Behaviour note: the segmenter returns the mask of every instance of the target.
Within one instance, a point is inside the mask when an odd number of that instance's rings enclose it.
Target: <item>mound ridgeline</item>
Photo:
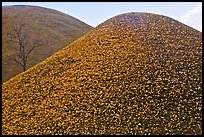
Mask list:
[[[2,95],[2,133],[5,134],[166,134],[202,134],[202,71],[202,33],[169,17],[147,13],[129,13],[116,16],[104,22],[74,42],[41,63],[20,74],[3,84]]]

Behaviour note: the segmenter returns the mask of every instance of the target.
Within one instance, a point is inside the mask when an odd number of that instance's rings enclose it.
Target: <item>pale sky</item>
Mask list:
[[[2,2],[2,6],[13,5],[32,5],[44,7],[54,9],[60,11],[76,18],[94,27],[95,27],[101,23],[112,17],[123,13],[134,12],[146,12],[158,14],[167,16],[177,20],[202,32],[202,2]]]

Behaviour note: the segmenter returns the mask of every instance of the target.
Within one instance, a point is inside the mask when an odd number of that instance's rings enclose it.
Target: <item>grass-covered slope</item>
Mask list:
[[[202,33],[170,18],[164,16],[146,13],[129,13],[116,16],[101,24],[91,31],[46,60],[23,73],[20,74],[3,84],[2,95],[3,102],[2,109],[2,134],[202,134],[202,84]]]
[[[18,74],[23,71],[20,65],[15,63],[12,57],[16,57],[19,51],[15,49],[19,47],[11,43],[8,43],[8,37],[7,33],[13,32],[13,28],[20,25],[22,23],[26,24],[26,31],[30,37],[34,39],[29,39],[29,42],[38,38],[46,43],[40,47],[36,48],[31,54],[28,59],[28,68],[33,66],[42,61],[75,40],[83,35],[91,29],[92,27],[73,17],[52,9],[42,8],[44,7],[30,6],[3,6],[2,9],[2,82],[4,82]]]

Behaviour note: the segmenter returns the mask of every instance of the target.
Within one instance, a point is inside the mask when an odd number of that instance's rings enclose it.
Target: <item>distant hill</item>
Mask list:
[[[17,53],[13,45],[7,42],[8,38],[7,33],[12,31],[13,27],[22,23],[26,23],[26,29],[30,36],[34,38],[39,38],[47,42],[46,44],[42,46],[35,49],[31,54],[29,58],[28,64],[28,68],[29,68],[35,65],[61,49],[67,45],[67,44],[72,42],[89,31],[92,27],[77,19],[73,17],[55,10],[41,7],[33,6],[2,6],[2,82],[4,82],[22,71],[21,65],[15,63],[11,57],[15,57]]]
[[[169,17],[147,13],[129,13],[116,16],[104,22],[83,36],[44,61],[4,83],[2,87],[2,134],[106,134],[166,135],[181,134],[202,134],[202,33]]]

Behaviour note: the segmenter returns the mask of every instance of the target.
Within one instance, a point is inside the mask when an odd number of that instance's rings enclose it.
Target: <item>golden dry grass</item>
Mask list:
[[[170,18],[158,15],[145,13],[130,13],[116,16],[108,20],[74,42],[41,63],[20,74],[3,84],[2,89],[2,133],[6,134],[109,134],[184,134],[202,134],[202,100],[202,33]]]

